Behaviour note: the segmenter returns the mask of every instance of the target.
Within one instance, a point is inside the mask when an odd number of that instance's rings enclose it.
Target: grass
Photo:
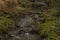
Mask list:
[[[56,21],[53,20],[48,20],[48,21],[46,21],[45,23],[42,24],[41,28],[40,28],[40,35],[43,36],[45,35],[45,37],[44,40],[60,40],[60,34],[59,33],[60,33],[60,30],[59,30],[60,29],[60,26],[59,26],[60,24],[57,24]],[[56,25],[56,26],[55,26]],[[58,25],[58,26],[57,25]],[[59,35],[58,34],[59,34]]]
[[[0,17],[0,33],[1,33],[6,30],[9,29],[10,29],[11,26],[13,29],[14,21],[13,20],[6,17]]]

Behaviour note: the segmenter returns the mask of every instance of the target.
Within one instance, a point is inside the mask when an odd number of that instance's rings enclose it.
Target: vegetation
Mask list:
[[[16,28],[16,26],[15,21],[20,18],[27,16],[27,15],[31,17],[36,21],[34,22],[33,21],[34,25],[36,23],[37,28],[38,26],[38,32],[40,39],[38,40],[60,40],[60,0],[0,0],[0,36],[3,32],[4,33],[5,30],[7,33],[7,30],[11,30],[15,28]],[[34,18],[35,16],[34,17],[35,13],[37,15],[38,13],[39,17],[38,18]],[[37,21],[35,20],[39,20]],[[8,36],[7,39],[8,40]],[[15,20],[15,18],[16,18],[16,19]],[[43,22],[42,23],[42,21],[43,21]],[[39,23],[38,24],[38,22],[39,22]],[[3,35],[4,35],[5,34],[3,34]],[[13,39],[12,38],[12,40],[13,40]]]
[[[0,18],[0,33],[2,33],[4,31],[9,30],[12,26],[12,29],[14,25],[14,21],[11,19],[3,16],[1,17]]]

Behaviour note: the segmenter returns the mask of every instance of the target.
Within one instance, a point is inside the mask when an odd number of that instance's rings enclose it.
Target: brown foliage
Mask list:
[[[16,7],[18,6],[18,0],[0,0],[0,12],[2,10],[6,12],[12,12],[16,11]]]

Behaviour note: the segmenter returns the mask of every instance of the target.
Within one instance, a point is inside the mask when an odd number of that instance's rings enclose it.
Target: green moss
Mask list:
[[[57,39],[57,35],[55,31],[58,31],[56,29],[55,22],[53,21],[48,21],[44,23],[41,28],[40,33],[41,31],[40,35],[48,35],[46,36],[48,37],[43,40],[53,40],[51,39],[56,40]]]
[[[56,23],[55,27],[56,25],[56,27],[60,27],[60,23]]]
[[[17,9],[21,12],[25,11],[27,9],[23,7],[16,7],[16,9]]]
[[[41,34],[48,33],[52,30],[54,29],[55,25],[53,24],[56,24],[52,21],[47,21],[49,22],[46,22],[42,25],[41,30],[42,28],[41,33]]]
[[[3,31],[7,30],[8,28],[13,27],[13,22],[14,24],[13,20],[6,17],[0,17],[0,33]]]

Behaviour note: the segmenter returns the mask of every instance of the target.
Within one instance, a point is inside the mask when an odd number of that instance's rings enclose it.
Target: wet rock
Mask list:
[[[37,33],[35,32],[30,32],[33,30],[32,27],[26,26],[22,27],[20,29],[12,31],[10,34],[14,39],[19,40],[37,40],[38,35],[34,33]]]
[[[14,29],[14,30],[9,32],[8,34],[12,37],[14,38],[12,39],[19,40],[37,40],[37,39],[39,35],[38,36],[38,31],[37,31],[39,28],[41,26],[37,23],[33,24],[33,22],[37,21],[38,22],[37,20],[41,18],[38,16],[40,15],[35,15],[34,14],[34,18],[37,18],[35,21],[35,19],[33,19],[33,17],[28,16],[26,16],[22,18],[18,18],[16,21],[16,25],[17,25],[16,29]]]
[[[24,34],[17,35],[13,35],[12,34],[13,38],[20,40],[37,40],[37,35],[33,34],[26,33]]]
[[[27,1],[33,2],[37,1],[35,0],[29,0]]]
[[[24,18],[18,19],[17,24],[18,26],[23,27],[28,25],[32,23],[33,21],[33,19],[31,17],[27,16]]]

